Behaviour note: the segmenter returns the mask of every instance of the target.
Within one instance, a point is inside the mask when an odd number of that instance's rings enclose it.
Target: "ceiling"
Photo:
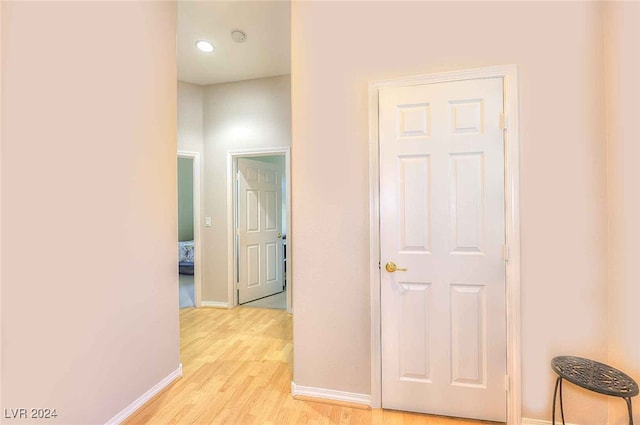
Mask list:
[[[265,1],[249,2],[236,0],[234,1],[178,1],[177,41],[178,75],[179,80],[203,85],[265,77],[290,73],[290,1]],[[215,47],[215,53],[206,53],[199,50],[194,46],[197,40],[209,40]],[[232,30],[240,30],[246,34],[246,40],[240,44],[231,39]]]

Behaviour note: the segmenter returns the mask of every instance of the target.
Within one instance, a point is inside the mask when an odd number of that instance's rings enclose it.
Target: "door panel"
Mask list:
[[[484,184],[483,153],[450,154],[451,172],[450,203],[451,209],[450,215],[451,229],[450,228],[452,254],[468,254],[477,255],[482,253],[481,245],[484,239],[484,203],[483,188]]]
[[[279,259],[277,254],[278,250],[277,245],[278,244],[269,242],[270,243],[266,243],[266,283],[271,283],[275,282],[278,276],[278,269]]]
[[[401,354],[400,363],[400,379],[404,381],[422,382],[429,383],[431,378],[430,346],[431,342],[430,325],[430,299],[430,284],[401,283],[403,291],[401,295],[400,345],[399,350]]]
[[[265,229],[268,231],[277,231],[277,223],[282,221],[278,217],[278,193],[274,191],[265,191],[264,195],[265,197],[265,204],[266,224]]]
[[[430,215],[430,157],[426,155],[399,158],[400,170],[400,194],[399,211],[400,219],[399,234],[401,238],[400,249],[405,252],[424,253],[430,253]]]
[[[246,232],[260,232],[260,224],[259,197],[259,191],[246,189],[245,194],[246,192],[246,202],[245,206],[246,216]]]
[[[452,349],[451,358],[452,380],[453,385],[486,387],[486,342],[485,327],[486,307],[484,285],[463,285],[451,284],[451,345]]]
[[[282,231],[282,205],[281,172],[276,165],[249,158],[238,158],[238,234],[239,251],[238,302],[242,304],[283,291],[284,282]]]
[[[503,110],[503,79],[494,78],[406,87],[382,88],[379,95],[381,288],[382,350],[382,404],[386,408],[498,421],[506,419],[506,394],[504,383],[506,364],[505,267],[502,255],[505,238],[504,191],[504,139],[500,123]],[[384,266],[390,260],[407,271],[386,272]]]

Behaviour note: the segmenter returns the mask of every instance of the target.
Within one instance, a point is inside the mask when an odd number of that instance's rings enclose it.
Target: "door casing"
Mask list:
[[[370,227],[370,266],[371,354],[371,407],[380,408],[382,404],[382,385],[380,269],[380,208],[379,153],[378,90],[383,87],[398,87],[487,78],[502,78],[504,83],[505,139],[505,220],[507,255],[508,261],[505,262],[506,293],[507,357],[507,421],[507,425],[521,425],[521,372],[520,244],[519,196],[518,78],[516,65],[502,65],[491,67],[430,74],[371,82],[369,86],[369,177]]]
[[[285,159],[285,194],[287,233],[287,260],[286,264],[287,288],[286,298],[287,302],[287,312],[293,313],[292,299],[293,283],[291,268],[293,259],[292,250],[293,238],[291,224],[291,216],[290,147],[275,147],[273,148],[262,148],[227,151],[227,232],[228,246],[227,250],[228,266],[228,307],[232,308],[238,305],[238,298],[235,284],[237,279],[235,266],[238,260],[236,250],[235,225],[235,211],[236,205],[234,183],[237,170],[237,158],[242,157],[284,155]]]

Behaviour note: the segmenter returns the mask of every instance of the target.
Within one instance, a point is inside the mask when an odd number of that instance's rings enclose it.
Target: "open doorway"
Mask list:
[[[178,234],[179,262],[179,304],[180,308],[195,307],[194,272],[194,254],[193,197],[193,158],[178,157],[177,172],[178,180],[177,184],[178,188]]]
[[[200,259],[200,175],[200,157],[198,153],[179,151],[177,161],[178,214],[178,265],[179,307],[183,308],[200,306],[201,300],[200,290],[201,286]]]
[[[287,281],[287,263],[288,195],[288,148],[281,152],[247,152],[231,155],[233,184],[232,191],[233,218],[233,241],[232,254],[234,258],[234,303],[248,307],[271,308],[291,311],[291,288]]]
[[[227,171],[234,166],[227,159],[230,153],[251,152],[245,155],[284,155],[283,149],[288,149],[291,142],[290,14],[290,2],[206,2],[179,2],[178,7],[178,149],[200,153],[202,158],[202,263],[202,307],[233,308],[238,305],[235,285],[236,267],[234,255],[234,220],[231,189],[234,177]],[[286,235],[287,254],[291,246],[291,235],[289,231]],[[283,268],[282,275],[290,276]]]
[[[180,385],[205,387],[217,406],[224,405],[234,410],[237,397],[222,399],[216,397],[243,391],[239,387],[256,373],[263,377],[280,375],[282,380],[271,380],[278,392],[287,391],[292,372],[292,308],[291,253],[292,243],[290,203],[291,89],[290,44],[290,2],[231,2],[204,1],[200,2],[178,2],[177,43],[178,58],[177,107],[177,150],[198,154],[201,159],[201,206],[194,205],[194,215],[201,214],[201,224],[194,224],[194,280],[195,308],[179,309],[181,345],[180,354],[184,372]],[[277,289],[258,300],[239,299],[236,277],[240,275],[237,260],[235,190],[238,159],[249,157],[277,167],[279,175],[272,180],[279,192],[267,200],[269,208],[278,204],[281,217],[269,216],[270,224],[279,224],[273,232],[278,242],[263,243],[265,267],[269,259],[271,276],[264,275]],[[190,421],[218,422],[225,414],[217,411]],[[196,409],[207,409],[210,403],[197,403]],[[201,300],[198,296],[198,277],[201,273]],[[241,353],[259,353],[258,357],[247,358]],[[263,346],[275,347],[277,352],[262,350]],[[213,371],[205,377],[200,373],[204,370]],[[250,365],[262,365],[259,372]]]

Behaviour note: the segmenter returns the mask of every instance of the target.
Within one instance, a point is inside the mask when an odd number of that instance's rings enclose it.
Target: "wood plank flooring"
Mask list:
[[[182,377],[152,399],[127,420],[125,424],[217,424],[240,425],[462,425],[495,424],[490,422],[474,421],[376,409],[366,409],[293,399],[289,392],[292,372],[292,318],[286,311],[256,308],[239,307],[231,310],[208,308],[189,308],[180,310]]]

